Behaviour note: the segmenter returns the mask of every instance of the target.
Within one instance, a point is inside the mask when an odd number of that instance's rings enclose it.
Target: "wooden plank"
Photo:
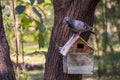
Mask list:
[[[93,54],[85,53],[75,52],[71,52],[73,53],[69,53],[67,56],[67,63],[68,67],[77,66],[88,66],[86,65],[90,66],[88,65],[93,65],[93,61],[94,63],[93,58],[94,57]]]
[[[70,53],[69,51],[69,53],[65,58],[64,56],[65,59],[63,60],[65,60],[63,64],[64,64],[64,70],[62,70],[66,73],[71,74],[91,74],[89,75],[93,74],[93,66],[94,62],[93,61],[94,57],[93,54],[86,53],[74,52]]]
[[[93,74],[93,65],[89,65],[91,66],[80,66],[68,67],[68,72],[66,73],[71,74]]]
[[[66,73],[68,72],[67,61],[67,57],[63,57],[63,72]]]
[[[75,35],[77,36],[73,35],[72,36],[66,44],[60,49],[60,53],[64,56],[66,56],[69,50],[73,44],[79,37],[80,36]]]

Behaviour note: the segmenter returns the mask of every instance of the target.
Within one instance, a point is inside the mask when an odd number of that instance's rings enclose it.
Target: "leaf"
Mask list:
[[[54,4],[50,3],[44,3],[43,7],[48,6],[52,6]]]
[[[36,0],[30,0],[31,4],[33,5],[35,1]]]
[[[33,17],[29,16],[29,18],[30,22],[34,21]]]
[[[41,32],[45,32],[46,30],[47,29],[43,26],[38,26],[37,25],[36,30],[39,30]]]
[[[37,24],[36,30],[40,30],[40,32],[45,32],[46,29],[43,23],[42,25],[39,21],[35,20],[36,26]]]
[[[0,5],[3,10],[5,8],[5,4],[2,0],[1,2],[1,5]]]
[[[41,4],[45,1],[43,0],[37,0],[38,5],[39,4]]]
[[[21,20],[21,24],[23,27],[23,29],[27,27],[28,27],[28,26],[30,23],[30,19],[26,17],[23,17]]]
[[[24,16],[21,20],[21,22],[27,25],[28,25],[30,21],[29,18],[25,17]]]
[[[42,27],[41,25],[40,29],[43,33],[44,31],[45,33],[46,29],[44,25],[42,23]]]
[[[51,3],[53,3],[53,0],[51,0]]]
[[[35,22],[37,26],[41,26],[42,24],[38,21],[34,19]]]
[[[40,12],[34,7],[33,6],[33,10],[35,14],[39,17],[41,23],[43,23],[43,20]]]
[[[44,40],[44,36],[39,32],[38,36],[38,40],[39,48],[45,47],[44,46],[44,42],[45,44]]]
[[[22,5],[18,5],[20,6],[17,6],[15,10],[16,10],[18,14],[20,14],[24,12],[26,7]]]

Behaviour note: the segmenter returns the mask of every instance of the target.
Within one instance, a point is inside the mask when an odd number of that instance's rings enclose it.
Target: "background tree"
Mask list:
[[[97,51],[95,53],[95,64],[97,60],[98,68],[98,76],[101,77],[103,75],[109,74],[114,75],[112,74],[117,75],[118,75],[120,71],[119,68],[120,68],[119,59],[120,61],[119,56],[119,54],[120,46],[118,46],[119,44],[119,35],[118,35],[120,30],[119,29],[119,14],[120,12],[118,8],[119,8],[120,1],[116,0],[117,1],[111,0],[101,0],[101,1],[97,7],[95,15],[95,31],[96,35],[94,36],[93,37],[93,41],[94,47]]]
[[[52,30],[51,41],[50,39],[50,44],[47,57],[45,71],[45,80],[80,80],[82,79],[82,75],[68,75],[63,73],[63,71],[62,56],[63,55],[59,54],[59,47],[57,46],[63,46],[65,44],[72,34],[71,32],[65,23],[63,23],[63,20],[65,16],[68,16],[74,19],[76,19],[81,20],[85,22],[91,26],[93,25],[94,16],[94,12],[97,4],[100,0],[53,0],[54,8],[54,13],[55,17],[54,18],[54,26]],[[88,32],[84,33],[82,33],[81,36],[87,41],[90,35],[90,33]]]
[[[6,38],[3,25],[2,14],[1,5],[0,8],[0,80],[16,80],[15,77],[12,64],[10,57],[10,55],[8,43],[6,39]]]

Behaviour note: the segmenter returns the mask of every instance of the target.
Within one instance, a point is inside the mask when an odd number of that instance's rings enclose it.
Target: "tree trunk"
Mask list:
[[[76,74],[67,74],[63,73],[63,63],[62,61],[63,57],[59,52],[59,47],[64,45],[66,43],[73,33],[71,31],[67,26],[67,25],[63,20],[65,16],[68,16],[72,18],[72,19],[76,19],[81,20],[85,22],[89,25],[92,26],[93,24],[94,17],[94,13],[97,3],[101,0],[53,0],[54,8],[54,16],[55,14],[54,21],[54,26],[52,30],[51,41],[50,39],[50,44],[48,52],[46,59],[45,75],[43,76],[45,76],[45,80],[82,80],[82,75],[80,74],[74,75]],[[90,35],[90,32],[85,32],[81,34],[81,37],[87,41]]]
[[[13,68],[12,63],[10,58],[10,54],[9,49],[8,42],[7,42],[4,30],[2,16],[2,11],[0,6],[0,80],[16,80],[15,77]]]

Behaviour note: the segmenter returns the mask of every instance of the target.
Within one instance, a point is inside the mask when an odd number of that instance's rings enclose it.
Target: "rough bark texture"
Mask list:
[[[54,8],[54,13],[55,17],[54,18],[54,26],[52,30],[51,41],[50,39],[50,44],[48,52],[46,59],[48,60],[46,60],[45,75],[45,80],[82,80],[82,75],[78,74],[77,75],[73,74],[72,75],[68,74],[64,74],[63,71],[62,55],[59,52],[58,44],[59,46],[63,46],[68,40],[72,35],[73,33],[71,31],[64,22],[63,20],[65,16],[68,16],[72,18],[72,19],[76,19],[81,20],[85,22],[91,26],[93,25],[94,16],[94,12],[97,4],[100,0],[53,0]],[[81,36],[87,41],[90,35],[90,33],[88,32],[84,33],[82,33]]]
[[[2,11],[0,6],[0,80],[16,80],[15,77],[12,64],[10,57],[9,47],[7,42],[4,30],[2,16]]]

